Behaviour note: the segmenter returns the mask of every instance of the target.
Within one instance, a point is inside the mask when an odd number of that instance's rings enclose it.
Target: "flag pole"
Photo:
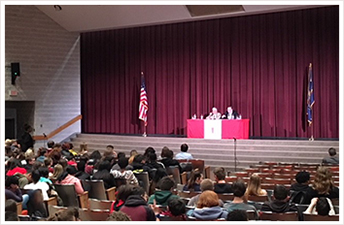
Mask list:
[[[142,135],[143,137],[147,137],[147,123],[148,122],[144,121],[144,133]],[[141,73],[141,79],[144,75],[143,71],[142,70]]]
[[[314,116],[313,111],[312,109],[312,122],[308,125],[311,126],[311,138],[310,136],[309,141],[314,141],[314,135],[313,137],[314,132],[313,119],[314,118],[313,114]],[[309,69],[312,69],[312,63],[309,64]],[[309,92],[309,89],[308,90]]]

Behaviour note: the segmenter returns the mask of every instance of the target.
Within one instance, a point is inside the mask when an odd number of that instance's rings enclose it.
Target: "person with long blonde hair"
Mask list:
[[[62,166],[63,165],[58,164],[57,163],[54,167],[53,175],[50,177],[49,178],[53,183],[61,176],[64,171],[64,170]]]
[[[249,195],[258,196],[265,196],[267,195],[267,191],[266,190],[261,188],[261,178],[257,175],[259,174],[252,174],[250,178],[250,180],[247,187],[245,195],[246,196],[246,200]]]

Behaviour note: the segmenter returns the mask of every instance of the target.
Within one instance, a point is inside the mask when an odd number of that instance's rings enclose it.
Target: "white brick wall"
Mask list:
[[[68,32],[48,17],[34,6],[5,6],[5,60],[6,66],[10,66],[11,62],[20,62],[21,77],[16,80],[16,86],[11,85],[11,71],[10,67],[6,67],[5,100],[30,100],[35,101],[35,111],[34,126],[36,135],[47,134],[63,124],[81,113],[80,102],[80,61],[79,34]],[[52,139],[56,141],[60,141],[74,132],[80,132],[80,121]],[[10,90],[18,90],[18,97],[12,97],[8,95]]]

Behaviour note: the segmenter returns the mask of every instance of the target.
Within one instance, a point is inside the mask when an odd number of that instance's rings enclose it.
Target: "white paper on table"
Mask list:
[[[222,139],[222,120],[204,120],[204,139]]]

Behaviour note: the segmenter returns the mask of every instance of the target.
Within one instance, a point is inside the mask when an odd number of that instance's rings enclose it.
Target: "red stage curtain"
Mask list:
[[[314,137],[319,138],[339,138],[339,6],[331,6],[304,10],[220,19],[115,30],[81,33],[81,79],[82,101],[82,131],[88,133],[142,133],[143,128],[138,119],[140,76],[142,70],[145,74],[149,105],[148,118],[148,134],[165,134],[186,135],[187,119],[194,115],[206,114],[214,105],[223,113],[229,104],[245,118],[250,119],[250,136],[261,137],[310,137],[310,130],[306,125],[306,102],[307,70],[309,63],[313,63],[315,97],[314,114]]]

